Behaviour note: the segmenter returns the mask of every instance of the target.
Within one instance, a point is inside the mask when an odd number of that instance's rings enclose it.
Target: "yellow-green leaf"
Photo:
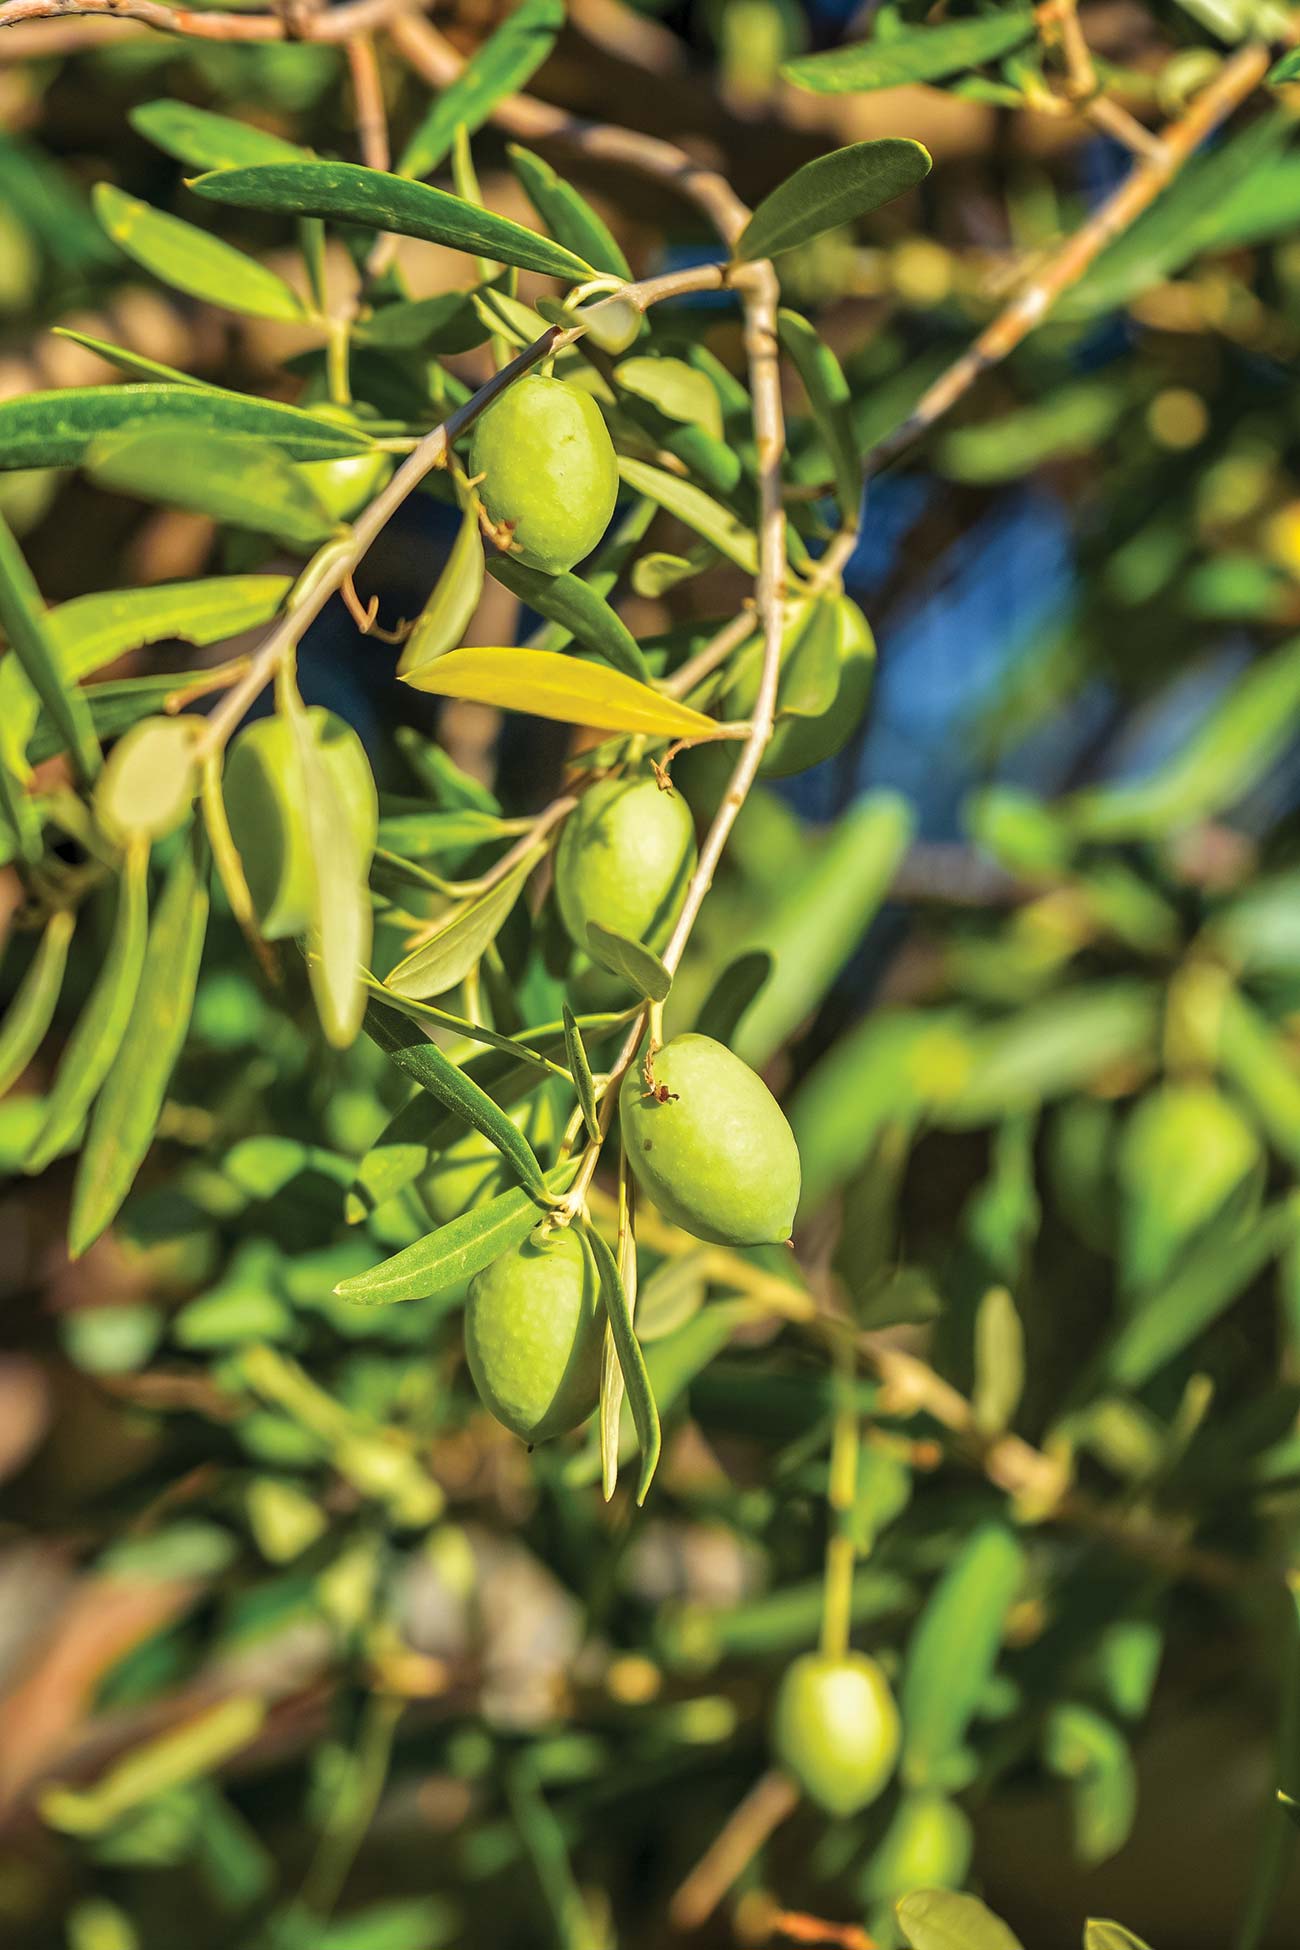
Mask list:
[[[107,183],[99,183],[92,194],[96,213],[107,234],[127,256],[175,289],[243,314],[283,320],[302,320],[305,308],[290,286],[263,264],[196,226],[149,206]]]
[[[722,734],[716,722],[614,669],[581,662],[564,654],[511,647],[458,649],[405,679],[417,689],[563,722],[607,730],[695,740],[715,739]]]
[[[466,501],[458,534],[437,582],[404,647],[397,666],[398,674],[405,678],[458,646],[481,597],[484,581],[484,553],[476,502],[471,495]]]

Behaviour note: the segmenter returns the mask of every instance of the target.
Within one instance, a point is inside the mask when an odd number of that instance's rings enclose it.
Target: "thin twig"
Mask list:
[[[877,472],[951,409],[980,376],[1004,360],[1048,313],[1065,292],[1081,278],[1107,244],[1126,231],[1174,177],[1200,144],[1264,78],[1270,62],[1270,50],[1259,43],[1238,49],[1180,119],[1165,129],[1158,154],[1143,157],[1111,198],[1041,266],[1024,290],[991,322],[961,357],[927,389],[912,414],[868,455],[868,472]]]
[[[337,43],[384,25],[409,10],[432,3],[428,0],[349,0],[317,11],[289,6],[278,12],[241,14],[214,12],[195,12],[162,4],[160,0],[5,0],[0,7],[0,30],[37,20],[93,17],[132,21],[172,35],[224,42],[272,42],[302,40]]]
[[[381,77],[372,38],[367,33],[356,33],[347,38],[346,49],[352,86],[355,124],[361,156],[366,167],[386,172],[391,168],[391,151]]]
[[[765,1773],[737,1806],[703,1856],[672,1897],[669,1909],[669,1921],[679,1931],[695,1930],[704,1923],[776,1829],[792,1814],[798,1803],[798,1791],[789,1777],[775,1769]]]

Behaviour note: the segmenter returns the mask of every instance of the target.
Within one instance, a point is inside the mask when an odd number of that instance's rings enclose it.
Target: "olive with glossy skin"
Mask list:
[[[878,1797],[894,1772],[900,1745],[900,1719],[891,1689],[878,1663],[862,1653],[850,1652],[838,1658],[819,1653],[800,1656],[788,1667],[778,1690],[771,1733],[776,1757],[812,1800],[834,1816],[847,1816],[864,1808]]]
[[[532,374],[515,382],[477,419],[470,442],[469,473],[480,478],[478,491],[487,514],[500,531],[502,543],[526,565],[551,574],[567,571],[590,553],[602,537],[613,513],[619,485],[615,451],[599,409],[590,395],[557,379]]]
[[[800,1161],[793,1134],[778,1104],[758,1075],[722,1044],[707,1036],[688,1032],[669,1041],[653,1057],[654,1090],[648,1089],[640,1064],[629,1070],[619,1094],[623,1141],[636,1180],[665,1217],[704,1241],[737,1246],[788,1240],[800,1192]]]
[[[465,1347],[473,1381],[483,1403],[502,1424],[531,1446],[577,1427],[594,1411],[599,1395],[604,1323],[598,1276],[590,1246],[576,1227],[548,1231],[539,1227],[524,1243],[502,1255],[472,1279],[465,1314]]]
[[[563,828],[556,855],[555,892],[566,930],[578,948],[588,949],[587,923],[593,921],[657,950],[665,943],[678,914],[697,859],[692,812],[678,792],[662,790],[652,777],[601,781],[588,788]]]
[[[870,696],[874,675],[876,651],[872,631],[860,607],[845,596],[835,603],[833,624],[840,680],[834,697],[827,709],[815,717],[797,716],[779,717],[760,766],[760,776],[784,777],[799,773],[840,753],[862,720]],[[739,719],[751,716],[756,701],[761,674],[761,659],[753,658],[727,696],[727,713]],[[790,651],[790,659],[798,654],[798,642]]]
[[[304,814],[300,756],[291,724],[279,715],[257,720],[242,731],[232,745],[225,765],[222,786],[228,820],[263,935],[270,940],[302,934],[311,924],[314,883],[309,834]],[[307,714],[317,751],[342,802],[359,851],[367,866],[374,848],[378,814],[376,788],[363,744],[349,725],[321,707],[312,707]]]
[[[370,503],[386,482],[392,470],[391,456],[379,451],[368,451],[335,459],[300,463],[298,469],[327,513],[341,521],[346,521]]]

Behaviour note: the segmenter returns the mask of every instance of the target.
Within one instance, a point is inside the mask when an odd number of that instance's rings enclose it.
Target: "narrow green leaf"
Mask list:
[[[206,170],[248,166],[266,162],[308,160],[311,153],[295,143],[249,123],[173,100],[162,99],[138,105],[127,113],[132,127],[163,151],[191,167]]]
[[[716,390],[708,376],[682,359],[664,356],[634,356],[622,360],[614,370],[614,377],[619,386],[653,406],[665,417],[699,429],[716,441],[725,439],[721,406]]]
[[[137,379],[207,390],[207,383],[177,369],[127,348],[63,326],[55,326],[54,335],[86,348]]]
[[[289,576],[256,574],[211,577],[134,589],[112,590],[74,598],[49,610],[47,620],[58,646],[60,667],[69,681],[87,676],[125,652],[174,637],[198,646],[213,644],[268,621],[279,611],[293,583]]]
[[[587,922],[587,940],[590,953],[605,969],[627,981],[642,995],[655,1002],[664,1002],[672,986],[672,975],[657,954],[644,945],[596,922]]]
[[[850,409],[850,391],[838,359],[810,324],[794,311],[782,308],[777,317],[781,344],[792,360],[807,395],[815,425],[831,459],[840,511],[846,523],[858,524],[862,499],[863,465]]]
[[[903,1897],[896,1906],[897,1918],[911,1950],[1022,1950],[1022,1946],[1009,1927],[973,1895],[945,1890],[921,1890]]]
[[[1149,1950],[1149,1946],[1134,1933],[1111,1920],[1090,1919],[1086,1922],[1084,1932],[1084,1950]],[[1300,59],[1296,70],[1300,73]]]
[[[356,1037],[366,1007],[363,973],[370,960],[373,925],[368,879],[373,842],[364,844],[350,807],[337,787],[334,769],[324,760],[312,720],[295,696],[288,714],[302,771],[302,812],[308,832],[313,868],[311,923],[308,938],[308,971],[322,1027],[329,1042],[339,1048],[348,1047]]]
[[[501,100],[521,89],[549,55],[564,20],[564,0],[522,0],[522,4],[494,31],[451,84],[438,95],[407,143],[398,165],[400,176],[422,177],[437,169],[450,153],[458,125],[463,125],[470,136],[483,125]]]
[[[379,821],[379,846],[396,854],[419,860],[486,844],[511,835],[516,829],[513,823],[495,815],[467,807],[449,811],[431,810],[385,814]]]
[[[710,718],[615,670],[554,652],[507,646],[454,650],[406,679],[414,688],[445,696],[452,696],[559,721],[602,729],[700,741],[719,737],[719,727]]]
[[[491,1097],[463,1070],[450,1061],[415,1023],[395,1018],[372,1002],[366,1006],[364,1021],[365,1032],[385,1051],[395,1065],[465,1122],[481,1132],[502,1154],[518,1175],[523,1185],[537,1195],[544,1193],[544,1174],[529,1142]]]
[[[969,1534],[930,1595],[909,1639],[900,1696],[904,1733],[902,1773],[909,1786],[942,1785],[941,1772],[959,1747],[998,1658],[1008,1608],[1017,1594],[1024,1572],[1024,1553],[1012,1532],[1004,1524],[989,1522]]]
[[[272,441],[294,460],[341,458],[368,450],[374,443],[360,428],[318,418],[300,409],[215,388],[153,384],[123,384],[31,393],[0,401],[0,469],[75,466],[92,442],[104,435],[165,427],[181,442],[196,433],[229,433]]]
[[[521,1242],[543,1217],[548,1202],[566,1190],[577,1170],[577,1160],[567,1160],[545,1176],[541,1198],[523,1187],[514,1188],[469,1211],[372,1268],[339,1283],[335,1290],[339,1297],[365,1306],[386,1305],[411,1299],[434,1298],[445,1293],[458,1298],[468,1280],[502,1254]]]
[[[439,931],[405,958],[388,976],[386,985],[397,994],[419,1000],[445,993],[468,975],[496,937],[520,895],[524,885],[545,850],[539,847],[524,855],[501,881],[478,897],[462,905]]]
[[[998,13],[900,30],[890,36],[797,58],[783,66],[782,75],[797,86],[821,93],[849,93],[937,80],[996,59],[1034,37],[1034,14],[1027,8],[1013,6]]]
[[[541,218],[555,240],[591,264],[596,271],[630,281],[632,274],[623,252],[603,220],[578,191],[560,177],[554,169],[541,158],[517,144],[507,144],[507,151],[514,171]]]
[[[1023,1393],[1025,1378],[1025,1353],[1024,1330],[1012,1296],[1005,1287],[991,1286],[977,1309],[975,1324],[975,1382],[971,1397],[975,1423],[985,1436],[999,1435],[1011,1424]]]
[[[386,306],[359,322],[353,333],[359,343],[397,350],[425,349],[438,354],[455,354],[474,349],[485,342],[490,333],[473,306],[473,292],[445,292],[425,299],[399,301]]]
[[[618,462],[620,476],[629,487],[653,501],[701,536],[722,554],[750,575],[757,575],[757,540],[753,532],[727,509],[693,484],[648,463],[621,456]]]
[[[64,1151],[77,1134],[83,1120],[112,1065],[125,1035],[140,983],[148,931],[148,848],[139,844],[128,851],[118,889],[118,903],[113,932],[98,977],[65,1048],[47,1101],[44,1119],[23,1164],[29,1174],[41,1171]]]
[[[40,593],[10,528],[0,514],[0,626],[33,691],[61,731],[83,779],[93,778],[99,767],[100,755],[87,704],[77,688],[64,683],[57,646]]]
[[[398,674],[404,676],[459,646],[480,600],[484,584],[484,547],[479,523],[477,501],[471,494],[466,498],[458,533],[438,581],[407,639],[397,665]]]
[[[769,257],[804,243],[826,231],[848,223],[900,195],[924,179],[931,167],[931,157],[922,144],[907,138],[887,137],[857,143],[821,156],[804,165],[761,202],[739,238],[734,254],[743,261]]]
[[[266,534],[297,548],[313,549],[333,531],[337,523],[317,499],[303,472],[276,448],[263,441],[228,434],[189,432],[182,442],[161,429],[137,434],[115,435],[92,442],[83,462],[89,475],[101,485],[154,502],[204,514],[220,522]]]
[[[600,1142],[599,1117],[592,1074],[576,1018],[566,1001],[563,1005],[563,1019],[567,1060],[589,1137],[594,1142]]]
[[[315,162],[261,166],[202,175],[190,185],[197,193],[223,203],[290,214],[316,216],[411,236],[571,281],[589,278],[593,268],[559,245],[517,223],[484,210],[448,192],[355,164]]]
[[[210,233],[128,196],[109,183],[99,183],[92,192],[95,212],[106,232],[123,253],[164,282],[192,296],[247,315],[297,321],[306,317],[305,307],[289,286],[275,272]]]
[[[209,905],[205,844],[197,828],[178,849],[150,927],[142,974],[127,1027],[92,1113],[74,1184],[69,1229],[69,1252],[75,1260],[114,1220],[148,1151],[162,1111],[165,1094],[188,1031],[206,931]]]
[[[1267,78],[1269,85],[1276,86],[1300,80],[1300,49],[1292,49],[1281,57],[1270,71]]]
[[[639,1443],[641,1463],[636,1496],[638,1506],[643,1505],[658,1464],[661,1447],[661,1434],[659,1416],[649,1372],[636,1334],[625,1288],[612,1250],[593,1226],[585,1229],[597,1265],[609,1323]]]
[[[487,565],[492,576],[530,608],[562,628],[566,636],[628,676],[647,685],[652,676],[636,640],[612,607],[584,580],[571,572],[549,575],[497,551]]]
[[[730,1046],[742,1020],[773,971],[774,961],[770,951],[761,948],[743,952],[720,973],[702,1006],[695,1026],[697,1031]]]
[[[59,909],[50,918],[30,964],[0,1024],[0,1096],[4,1095],[22,1074],[39,1047],[53,1019],[63,981],[69,947],[75,924],[75,910]]]

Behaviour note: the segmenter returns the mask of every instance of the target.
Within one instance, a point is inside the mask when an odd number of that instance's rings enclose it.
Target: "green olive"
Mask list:
[[[600,781],[587,790],[564,826],[556,853],[555,893],[566,930],[580,950],[588,947],[587,924],[592,920],[656,950],[664,945],[678,915],[696,860],[694,825],[690,810],[679,793],[662,790],[652,777]]]
[[[971,1823],[962,1808],[942,1794],[926,1790],[907,1795],[900,1801],[881,1840],[872,1853],[863,1881],[863,1894],[870,1900],[888,1904],[920,1888],[958,1888],[966,1878],[972,1851]]]
[[[759,770],[763,777],[784,777],[801,772],[840,753],[861,721],[871,693],[875,663],[875,643],[869,624],[857,604],[842,596],[834,605],[835,653],[838,661],[839,683],[832,702],[818,716],[779,716]],[[750,716],[756,702],[761,674],[761,658],[753,657],[727,695],[727,713],[740,719]],[[796,638],[783,662],[783,676],[789,674],[800,654],[801,638]]]
[[[291,724],[282,716],[257,719],[237,736],[226,761],[223,790],[228,820],[263,934],[268,940],[303,934],[311,923],[315,878],[308,830],[304,814],[300,756]],[[378,813],[374,781],[364,747],[350,725],[319,706],[306,713],[320,757],[345,808],[349,824],[367,863],[374,847]]]
[[[669,1041],[653,1058],[654,1091],[648,1089],[639,1064],[628,1071],[620,1095],[623,1141],[636,1179],[664,1216],[702,1240],[729,1245],[751,1245],[788,1239],[800,1192],[800,1161],[793,1134],[780,1108],[762,1080],[728,1048],[708,1036],[688,1032]]]
[[[850,1652],[841,1657],[807,1653],[794,1661],[784,1674],[775,1702],[772,1735],[778,1762],[793,1775],[810,1798],[832,1815],[845,1816],[863,1809],[880,1794],[894,1771],[900,1747],[900,1718],[890,1687],[878,1663],[864,1654]]]
[[[619,485],[615,451],[600,411],[591,395],[558,379],[529,375],[515,382],[474,424],[468,463],[471,475],[480,478],[479,491],[485,510],[511,551],[526,565],[551,574],[567,571],[591,552],[601,538],[613,513]]]
[[[340,521],[347,520],[367,506],[386,482],[392,470],[392,458],[384,452],[372,450],[341,458],[300,463],[298,471],[306,479],[325,511]]]
[[[465,1348],[474,1384],[484,1404],[499,1421],[530,1445],[577,1427],[594,1411],[599,1394],[604,1322],[597,1271],[587,1239],[574,1227],[547,1232],[540,1227],[521,1245],[502,1255],[472,1279],[465,1314]]]

